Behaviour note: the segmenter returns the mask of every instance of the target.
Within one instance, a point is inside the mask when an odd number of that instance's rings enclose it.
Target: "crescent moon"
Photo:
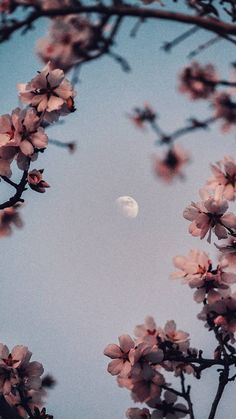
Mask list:
[[[122,215],[127,218],[136,218],[138,214],[139,210],[139,208],[138,204],[135,199],[129,196],[121,196],[116,200],[116,204],[121,215]]]

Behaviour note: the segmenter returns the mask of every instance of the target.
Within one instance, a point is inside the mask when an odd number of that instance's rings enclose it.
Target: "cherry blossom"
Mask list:
[[[159,158],[158,156],[153,156],[153,168],[155,175],[161,178],[168,183],[173,181],[176,176],[182,178],[184,177],[182,170],[185,164],[189,162],[189,156],[187,152],[180,146],[175,144],[167,151],[163,158]]]
[[[211,169],[213,173],[213,177],[209,178],[207,181],[206,186],[214,190],[220,185],[223,185],[223,195],[226,199],[231,201],[235,200],[236,184],[236,161],[230,156],[225,156],[224,159],[218,162],[214,165],[211,165]]]
[[[186,352],[189,346],[189,334],[181,330],[177,330],[176,324],[174,320],[169,320],[171,321],[167,321],[164,327],[165,341],[171,342],[177,349],[183,352]]]
[[[197,62],[193,62],[190,66],[185,67],[180,75],[180,81],[179,90],[181,93],[185,93],[193,100],[201,99],[205,99],[211,96],[215,89],[216,84],[218,78],[214,67],[210,64],[203,66],[199,65]]]
[[[203,239],[206,235],[208,233],[207,241],[210,243],[211,239],[211,231],[213,230],[216,235],[219,239],[223,239],[228,237],[227,228],[232,229],[236,228],[236,216],[231,212],[226,213],[228,207],[228,203],[223,197],[223,188],[218,186],[212,195],[207,190],[203,189],[199,190],[199,194],[202,200],[201,202],[197,203],[192,202],[184,211],[183,215],[187,220],[192,221],[189,227],[189,232],[194,236],[200,236],[200,239]]]

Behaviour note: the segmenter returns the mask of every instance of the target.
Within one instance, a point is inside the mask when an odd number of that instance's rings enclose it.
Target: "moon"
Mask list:
[[[120,214],[127,218],[136,218],[138,214],[139,210],[139,208],[138,204],[135,199],[129,196],[122,196],[118,198],[117,197],[116,204],[117,206]]]

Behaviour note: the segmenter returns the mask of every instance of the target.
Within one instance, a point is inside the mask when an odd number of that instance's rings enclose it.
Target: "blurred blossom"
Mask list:
[[[64,17],[58,17],[52,21],[49,31],[49,33],[47,37],[39,39],[36,47],[39,57],[46,63],[50,61],[53,68],[60,68],[65,71],[67,71],[74,66],[85,60],[88,54],[96,51],[98,47],[95,41],[95,35],[97,31],[97,25],[91,22],[86,18],[75,15],[69,15]]]
[[[235,238],[229,238],[227,243],[223,245],[220,246],[215,244],[215,245],[220,252],[219,259],[220,262],[223,263],[227,264],[230,267],[235,267],[236,265],[236,242]]]
[[[223,160],[218,161],[215,165],[211,164],[211,169],[213,173],[213,177],[209,178],[207,181],[206,186],[214,190],[218,186],[223,186],[223,194],[224,198],[231,201],[235,200],[236,186],[236,161],[230,156],[225,156]]]
[[[130,120],[132,121],[137,128],[143,129],[145,125],[145,122],[150,122],[150,123],[154,122],[157,116],[156,114],[149,104],[144,104],[144,107],[142,108],[137,108],[139,107],[134,108],[133,113],[132,115],[129,115]]]
[[[31,106],[36,109],[38,113],[42,113],[43,118],[48,119],[50,123],[58,119],[59,116],[74,111],[74,102],[75,92],[70,82],[66,79],[62,70],[53,68],[52,64],[49,62],[37,76],[32,79],[28,84],[18,84],[19,95],[22,102]]]
[[[141,409],[137,408],[129,408],[126,412],[126,417],[129,419],[151,419],[151,415],[149,410],[146,408]]]
[[[153,168],[155,175],[159,177],[168,183],[172,182],[175,177],[184,178],[182,171],[183,167],[190,161],[189,156],[187,152],[183,148],[178,145],[173,145],[167,152],[162,159],[157,156],[153,156]]]
[[[18,206],[13,206],[15,207],[11,207],[0,210],[0,237],[4,237],[9,236],[12,234],[12,226],[16,226],[16,227],[20,228],[24,225],[19,214],[17,210]]]
[[[218,93],[214,96],[213,103],[214,111],[216,119],[217,118],[223,119],[223,121],[222,130],[227,133],[236,122],[236,103],[235,103],[231,100],[231,96],[227,93],[223,92],[222,93]]]
[[[186,94],[193,100],[202,99],[206,99],[211,96],[215,89],[217,82],[218,77],[214,68],[213,65],[210,64],[203,66],[196,62],[194,62],[188,66],[183,69],[180,75],[179,91]]]

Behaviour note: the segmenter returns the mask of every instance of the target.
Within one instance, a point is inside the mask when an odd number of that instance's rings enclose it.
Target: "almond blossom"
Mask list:
[[[186,163],[190,161],[188,153],[180,146],[175,144],[169,149],[162,159],[157,156],[153,156],[153,168],[155,175],[161,178],[168,183],[173,181],[174,178],[178,176],[178,177],[183,178],[184,176],[182,170]]]
[[[233,201],[235,200],[236,186],[236,161],[230,156],[225,156],[223,160],[218,161],[215,165],[211,164],[211,169],[213,173],[213,177],[209,178],[207,181],[206,186],[214,190],[219,186],[223,185],[223,196],[228,200]]]
[[[188,66],[184,68],[180,75],[180,80],[179,91],[182,93],[186,93],[192,100],[205,99],[212,95],[215,89],[217,82],[218,78],[214,67],[210,64],[203,66],[199,65],[197,62],[193,62]]]
[[[103,354],[113,359],[108,365],[108,372],[113,375],[117,375],[124,376],[128,375],[131,370],[131,364],[129,358],[129,353],[131,349],[135,347],[135,343],[129,335],[123,335],[118,338],[120,346],[116,344],[110,344],[106,347]]]
[[[216,235],[219,239],[223,239],[228,237],[227,229],[236,229],[236,216],[231,212],[226,213],[228,207],[228,203],[223,197],[223,188],[218,186],[212,195],[206,190],[202,188],[199,192],[202,201],[198,203],[193,202],[184,210],[183,217],[192,222],[189,227],[189,232],[194,236],[200,236],[200,239],[202,239],[208,234],[207,240],[210,244],[211,240],[211,231],[213,230]]]
[[[15,153],[19,151],[25,156],[29,156],[33,155],[36,149],[45,149],[48,143],[48,138],[44,130],[40,125],[40,119],[35,110],[31,109],[22,110],[19,108],[17,108],[13,111],[11,116],[7,114],[0,117],[0,147],[14,147]]]
[[[157,409],[152,412],[151,419],[160,419],[164,418],[171,419],[175,419],[184,417],[188,414],[188,410],[184,404],[180,403],[176,403],[177,399],[177,395],[172,392],[167,390],[168,391],[165,391],[163,395],[163,399],[157,398],[155,401],[155,399],[148,402],[148,405],[153,408]]]
[[[186,352],[189,346],[189,334],[181,330],[177,330],[176,324],[174,320],[169,320],[171,321],[167,321],[164,327],[164,337],[165,335],[164,341],[166,342],[167,341],[173,344],[174,348],[176,348],[182,352]]]
[[[43,172],[43,169],[39,170],[35,169],[29,172],[27,177],[28,183],[31,189],[35,190],[36,192],[43,193],[47,190],[45,189],[50,187],[50,186],[47,182],[43,180],[42,176]]]
[[[141,409],[137,408],[129,408],[126,412],[126,417],[129,419],[151,419],[151,415],[149,410],[146,408]]]
[[[229,131],[232,126],[236,123],[236,104],[232,101],[231,97],[228,93],[224,92],[220,92],[222,93],[218,93],[214,96],[213,103],[215,117],[218,118],[223,119],[222,131],[227,132]]]
[[[212,264],[207,253],[192,249],[187,257],[181,256],[176,256],[174,259],[175,266],[181,270],[171,275],[174,277],[180,277],[184,278],[184,282],[189,284],[190,288],[198,288],[194,294],[195,301],[199,303],[204,301],[206,298],[210,304],[226,295],[230,293],[230,284],[236,283],[236,274],[224,271],[224,267],[228,267],[227,261],[223,262],[223,261],[218,265],[216,269],[212,269]]]
[[[62,70],[53,68],[52,64],[49,62],[38,75],[26,84],[19,84],[18,89],[20,93],[20,98],[22,102],[31,106],[37,110],[37,112],[42,113],[44,117],[53,112],[58,112],[58,114],[68,112],[74,112],[74,102],[75,92],[70,82],[66,79]]]
[[[221,246],[214,244],[221,253],[219,257],[219,261],[226,264],[230,267],[235,267],[236,265],[236,240],[233,238],[229,238],[228,241],[228,243]]]
[[[23,223],[18,212],[17,211],[18,206],[13,206],[15,207],[9,207],[2,210],[0,210],[0,237],[4,237],[9,236],[12,234],[12,226],[16,226],[17,228],[21,228],[23,225]]]
[[[52,68],[60,68],[65,71],[67,71],[72,67],[76,65],[85,59],[90,48],[92,48],[94,41],[95,30],[96,26],[87,19],[73,15],[69,15],[64,17],[59,17],[53,21],[50,27],[48,36],[39,40],[37,43],[37,52],[40,58],[46,63],[50,60]],[[43,8],[45,8],[44,4]]]
[[[198,315],[198,319],[206,321],[206,326],[210,328],[217,327],[225,334],[229,334],[232,340],[234,334],[236,331],[236,293],[234,293],[227,297],[217,301],[212,304],[206,304]]]

